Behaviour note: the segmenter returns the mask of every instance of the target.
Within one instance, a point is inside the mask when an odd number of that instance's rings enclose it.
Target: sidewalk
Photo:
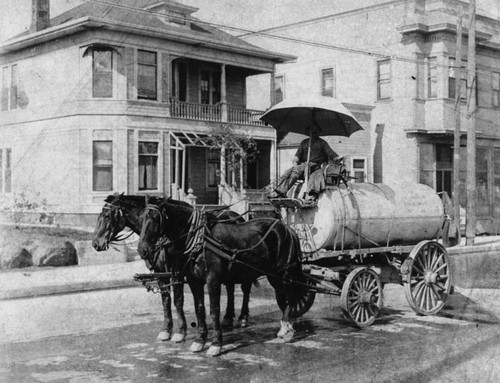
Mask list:
[[[31,297],[46,295],[113,288],[141,285],[132,278],[137,273],[149,273],[143,260],[133,261],[134,262],[78,266],[25,269],[12,270],[0,273],[0,300],[7,299]]]
[[[141,285],[132,278],[137,273],[148,273],[149,271],[142,260],[137,260],[132,262],[64,267],[18,269],[0,273],[0,300],[84,291],[135,286]],[[465,246],[465,239],[461,245],[448,249],[454,279],[453,283],[462,291],[469,291],[473,289],[496,289],[500,287],[500,237],[476,237],[476,246]],[[476,297],[482,295],[477,293],[469,293]]]

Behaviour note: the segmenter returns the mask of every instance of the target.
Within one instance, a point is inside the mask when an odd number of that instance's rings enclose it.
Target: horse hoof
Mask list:
[[[168,341],[170,339],[171,335],[171,333],[167,331],[161,330],[163,331],[160,331],[157,337],[157,340],[160,341]]]
[[[193,352],[201,352],[203,350],[204,344],[205,343],[195,342],[190,346],[190,351]]]
[[[213,357],[218,356],[220,355],[222,350],[222,346],[217,346],[211,345],[208,350],[207,353],[207,355]]]
[[[248,325],[248,321],[246,319],[242,319],[241,322],[241,328],[246,328]]]
[[[284,336],[282,336],[283,341],[286,343],[290,342],[293,339],[295,331],[292,328],[292,330],[287,332]]]
[[[288,342],[293,338],[295,331],[291,323],[281,321],[281,326],[280,330],[277,334],[277,337],[282,339],[286,342]]]
[[[176,333],[172,336],[171,341],[175,343],[180,343],[184,341],[185,339],[185,334],[181,333]]]

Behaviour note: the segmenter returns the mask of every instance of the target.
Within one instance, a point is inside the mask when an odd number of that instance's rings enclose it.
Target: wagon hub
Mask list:
[[[426,285],[436,284],[438,277],[438,273],[433,272],[431,271],[427,271],[425,274],[424,281]]]
[[[374,301],[374,294],[368,291],[364,291],[360,293],[359,298],[359,302],[362,304],[372,304]]]

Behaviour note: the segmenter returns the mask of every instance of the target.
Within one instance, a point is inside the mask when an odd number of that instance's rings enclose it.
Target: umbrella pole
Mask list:
[[[312,130],[311,128],[310,132],[308,149],[307,160],[305,170],[305,190],[303,196],[304,200],[305,199],[307,191],[309,175],[309,165],[311,148],[312,138]]]

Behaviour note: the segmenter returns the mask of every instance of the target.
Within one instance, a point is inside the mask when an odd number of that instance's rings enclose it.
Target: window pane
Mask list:
[[[157,165],[158,161],[158,151],[159,143],[155,142],[139,142],[139,190],[156,190],[158,187],[158,169]]]
[[[107,98],[112,97],[112,52],[108,50],[94,50],[93,73],[93,97],[100,97]]]
[[[355,182],[358,183],[363,183],[365,178],[365,173],[362,171],[356,171],[355,173],[354,171]]]
[[[322,94],[323,96],[332,97],[334,96],[334,83],[333,68],[329,68],[327,69],[323,69],[322,72]]]
[[[391,62],[388,60],[377,62],[378,68],[378,73],[377,71],[378,77],[377,82],[378,88],[377,93],[378,99],[389,99],[391,96],[391,80],[390,63]]]
[[[139,154],[157,154],[158,152],[158,145],[160,145],[156,142],[140,142],[139,145]]]
[[[156,81],[157,83],[156,72],[156,67],[147,66],[139,65],[138,70],[138,98],[149,99],[157,99]]]
[[[93,141],[93,191],[111,191],[113,182],[112,171],[112,141]]]
[[[139,156],[139,190],[151,190],[157,189],[157,157],[149,156]]]
[[[138,63],[140,64],[144,64],[154,66],[156,66],[156,53],[154,52],[150,52],[138,50]]]
[[[365,162],[364,159],[353,159],[353,168],[360,169],[364,169]]]

